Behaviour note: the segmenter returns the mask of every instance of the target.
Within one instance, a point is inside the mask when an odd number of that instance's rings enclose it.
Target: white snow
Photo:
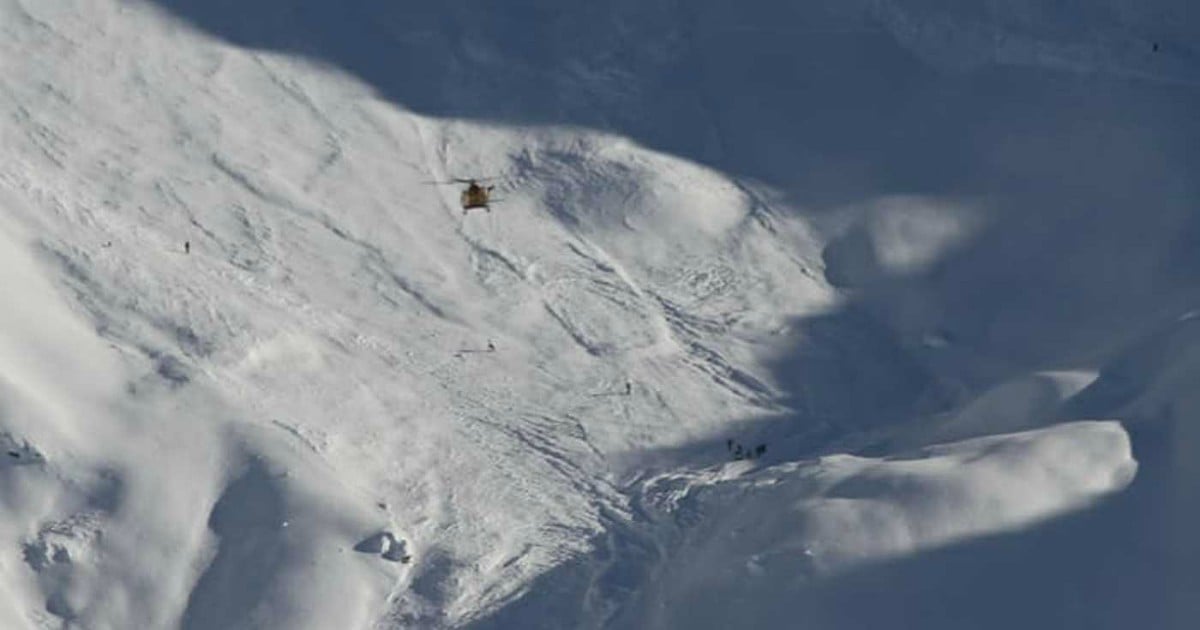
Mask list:
[[[322,628],[1131,627],[1187,628],[1200,612],[1186,596],[1197,583],[1196,375],[1200,369],[1197,190],[1197,28],[1185,2],[1126,3],[752,2],[465,3],[0,0],[0,628]],[[495,208],[463,216],[452,177],[497,177]]]
[[[682,519],[682,535],[660,572],[671,578],[650,581],[641,597],[648,603],[638,613],[646,627],[732,626],[743,622],[758,628],[802,621],[806,612],[791,605],[794,591],[837,572],[969,538],[1025,527],[1127,486],[1136,471],[1127,435],[1116,422],[1069,424],[1033,432],[979,438],[882,460],[839,455],[716,479],[659,478],[648,489],[649,502],[667,518]]]

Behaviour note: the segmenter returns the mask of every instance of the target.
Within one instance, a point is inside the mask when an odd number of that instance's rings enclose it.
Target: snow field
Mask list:
[[[0,2],[0,624],[11,628],[851,627],[846,611],[797,609],[796,601],[906,560],[934,558],[910,574],[915,584],[939,575],[938,552],[1092,515],[1138,489],[1137,474],[1167,475],[1167,523],[1191,523],[1187,465],[1196,442],[1181,420],[1198,410],[1189,257],[1166,266],[1143,242],[1189,233],[1189,188],[1166,176],[1152,221],[1136,222],[1124,205],[1085,216],[1070,194],[1044,204],[1014,162],[1071,164],[1079,137],[1100,137],[1088,162],[1098,173],[1127,161],[1172,174],[1174,154],[1156,144],[1158,128],[1091,133],[1086,126],[1035,142],[1008,117],[971,140],[1004,138],[982,167],[1008,171],[1004,194],[947,177],[945,188],[892,187],[877,162],[903,155],[909,167],[923,155],[897,130],[895,143],[868,157],[853,154],[876,128],[835,137],[838,150],[823,156],[823,130],[846,132],[835,95],[804,91],[796,102],[813,102],[814,112],[759,110],[736,87],[767,79],[738,69],[672,65],[690,49],[727,36],[732,43],[765,40],[758,28],[777,14],[814,21],[797,51],[818,41],[883,46],[860,53],[895,59],[901,77],[944,97],[916,61],[977,80],[972,68],[1047,68],[1150,86],[1145,93],[1191,85],[1188,50],[1173,48],[1163,60],[1045,31],[1025,5],[978,14],[897,1],[813,9],[763,3],[735,20],[730,6],[696,6],[696,21],[676,20],[666,4],[577,9],[554,18],[613,26],[568,41],[550,38],[570,67],[548,66],[566,101],[536,106],[528,119],[504,110],[531,98],[524,65],[480,88],[498,100],[495,119],[463,102],[472,73],[502,73],[519,61],[539,70],[544,51],[497,47],[486,32],[458,47],[457,9],[411,16],[433,31],[396,32],[407,21],[381,14],[363,49],[446,38],[447,82],[405,88],[443,95],[463,111],[408,106],[371,72],[203,31],[179,2]],[[461,215],[454,177],[498,177],[494,211]],[[653,92],[654,77],[621,75],[622,63],[646,63],[705,85],[700,94]],[[620,49],[632,37],[655,43],[594,74],[592,47]],[[1179,426],[1175,451],[1138,452],[1139,432]],[[815,86],[842,89],[855,57],[834,56]],[[1121,203],[1155,189],[1160,180],[1135,169]],[[769,447],[760,459],[731,461],[726,439]],[[298,29],[327,8],[307,2],[278,27]],[[705,126],[696,148],[674,144],[670,130]],[[1065,175],[1083,207],[1094,171]],[[1102,44],[1117,27],[1080,9]],[[1077,544],[1091,550],[1101,535],[1086,529]],[[1019,547],[1015,563],[1046,549]],[[901,112],[923,111],[921,92]]]

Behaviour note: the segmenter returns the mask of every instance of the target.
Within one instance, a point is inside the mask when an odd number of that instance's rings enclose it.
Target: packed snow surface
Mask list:
[[[1192,628],[1200,616],[1200,280],[1200,15],[1188,0],[1058,2],[818,1],[417,2],[282,0],[0,0],[0,628],[365,629],[404,628]],[[491,211],[461,212],[457,178],[488,178],[497,186]]]

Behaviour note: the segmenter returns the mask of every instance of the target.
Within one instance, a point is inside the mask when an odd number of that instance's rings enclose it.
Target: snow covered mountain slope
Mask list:
[[[1200,287],[1196,22],[1187,3],[1099,3],[779,2],[460,3],[0,0],[0,282],[0,622],[6,628],[304,628],[821,627],[1187,627],[1196,617],[1197,438]],[[462,216],[451,177],[499,177],[495,210]]]

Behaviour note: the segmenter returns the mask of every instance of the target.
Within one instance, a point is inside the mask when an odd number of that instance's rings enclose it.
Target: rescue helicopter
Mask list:
[[[496,178],[454,178],[448,181],[429,182],[439,184],[466,184],[466,188],[461,191],[460,202],[464,216],[474,209],[483,209],[489,213],[491,209],[490,204],[499,201],[491,197],[492,191],[497,187],[493,184],[486,186],[480,183],[494,180]]]
[[[483,208],[486,212],[490,212],[491,192],[495,189],[495,185],[482,186],[476,181],[472,179],[467,181],[468,187],[461,192],[460,201],[465,215],[472,209]]]

